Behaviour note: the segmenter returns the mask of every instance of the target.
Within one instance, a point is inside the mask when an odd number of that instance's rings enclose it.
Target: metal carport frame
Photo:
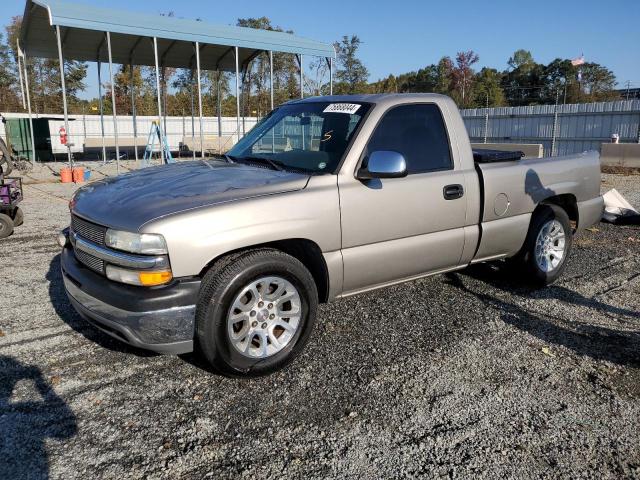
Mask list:
[[[160,84],[160,58],[163,67],[192,68],[195,48],[200,122],[201,151],[205,149],[202,114],[201,70],[210,70],[235,72],[237,123],[236,135],[240,138],[240,66],[246,69],[252,59],[264,52],[269,56],[271,77],[270,82],[273,93],[273,56],[275,52],[296,55],[300,68],[300,90],[303,97],[302,55],[326,58],[329,64],[330,90],[333,86],[333,61],[336,55],[333,45],[302,38],[288,33],[232,26],[216,25],[206,22],[134,12],[102,8],[56,0],[27,0],[19,40],[19,49],[25,72],[26,102],[31,114],[26,63],[27,57],[57,59],[60,64],[65,126],[69,132],[66,92],[64,80],[64,59],[95,62],[109,62],[110,77],[113,78],[113,64],[155,66],[158,104],[158,121],[161,129],[162,111]],[[143,49],[139,45],[144,38],[151,40],[153,48]],[[71,147],[67,145],[69,163],[72,164]],[[104,58],[103,43],[107,43],[107,58]],[[115,122],[117,113],[114,100],[113,116]],[[116,151],[118,144],[117,126],[115,132]],[[115,94],[112,80],[112,99]],[[138,132],[134,124],[134,136]],[[116,156],[119,168],[118,150]],[[201,54],[206,46],[206,54]]]

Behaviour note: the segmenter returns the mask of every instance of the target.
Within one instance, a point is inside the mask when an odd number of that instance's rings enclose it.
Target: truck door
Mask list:
[[[362,154],[361,160],[365,166],[367,159],[373,151],[396,151],[403,155],[407,163],[408,175],[403,178],[359,180],[350,175],[339,175],[344,276],[344,292],[348,293],[374,286],[458,266],[463,251],[466,202],[464,198],[465,180],[463,172],[454,167],[450,144],[442,114],[436,103],[409,104],[393,107],[384,114],[372,134]]]

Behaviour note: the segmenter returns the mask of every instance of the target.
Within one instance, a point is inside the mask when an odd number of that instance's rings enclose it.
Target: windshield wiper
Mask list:
[[[282,162],[263,157],[253,156],[242,156],[244,157],[239,157],[235,160],[243,161],[244,160],[251,162],[257,162],[267,164],[277,171],[284,171],[286,165]]]

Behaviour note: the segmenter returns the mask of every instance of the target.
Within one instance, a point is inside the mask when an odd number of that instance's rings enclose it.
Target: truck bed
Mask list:
[[[516,253],[524,241],[532,213],[538,204],[548,199],[561,197],[576,204],[580,209],[580,204],[598,198],[600,189],[600,161],[598,152],[586,152],[581,154],[556,157],[503,161],[477,162],[476,167],[479,177],[481,193],[480,226],[480,243],[474,261],[490,258],[502,251],[509,250],[511,255]],[[584,218],[584,223],[592,222],[592,218]],[[589,216],[596,215],[590,209]]]

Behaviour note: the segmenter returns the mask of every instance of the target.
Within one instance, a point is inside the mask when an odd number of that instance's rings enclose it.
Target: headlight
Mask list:
[[[163,236],[158,234],[140,234],[110,229],[108,229],[105,238],[105,244],[109,247],[119,250],[134,253],[155,255],[162,254],[168,254],[166,244]]]
[[[145,286],[149,287],[154,286],[163,285],[170,282],[173,279],[171,270],[157,271],[138,271],[121,268],[111,265],[107,265],[106,270],[106,274],[109,279],[118,282],[132,285]]]

